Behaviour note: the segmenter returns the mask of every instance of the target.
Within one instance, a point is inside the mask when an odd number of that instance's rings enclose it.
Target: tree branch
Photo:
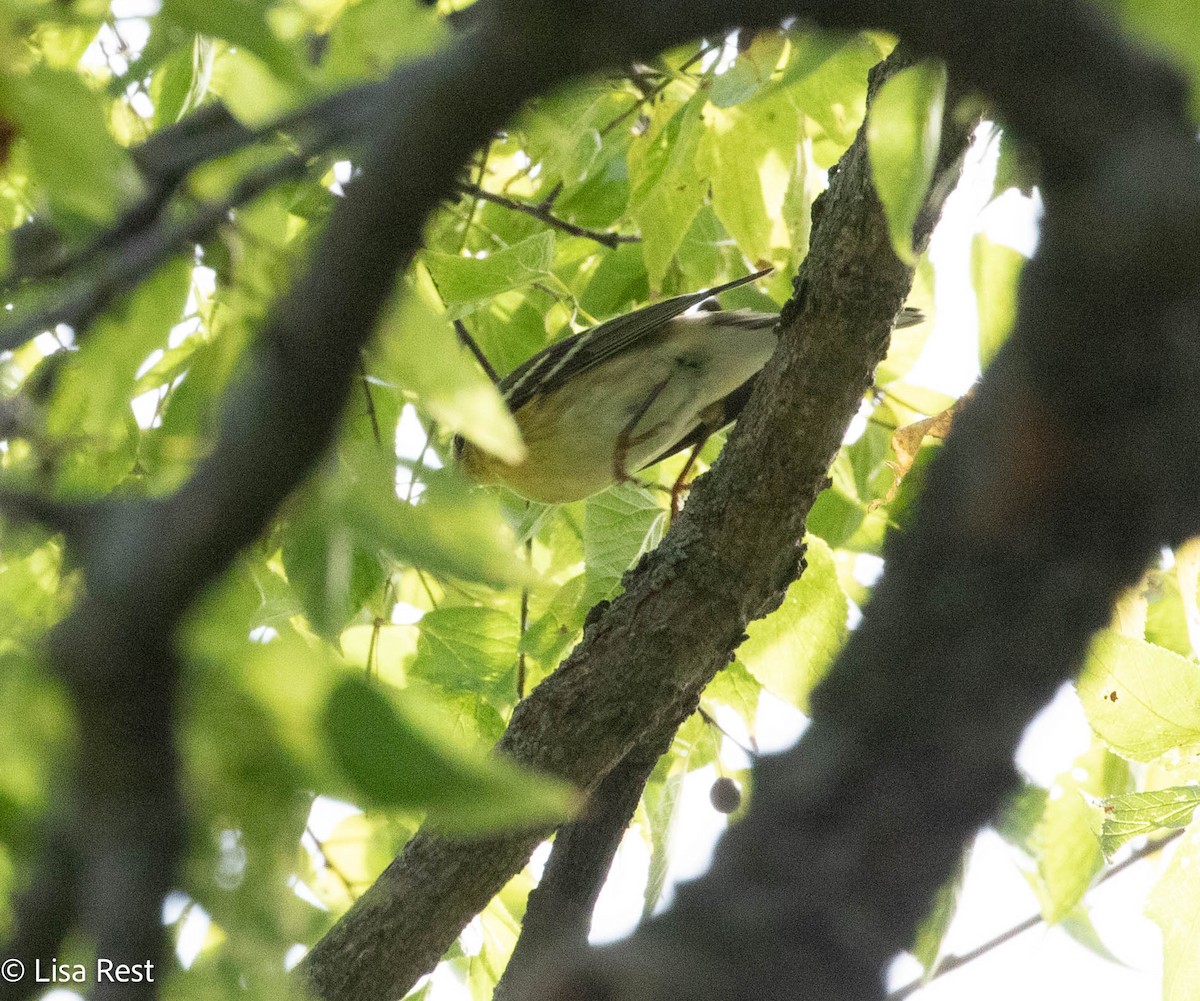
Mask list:
[[[674,907],[625,943],[552,968],[522,996],[624,999],[793,997],[798,982],[812,1000],[881,998],[883,967],[905,945],[972,832],[990,817],[1015,784],[1012,755],[1026,723],[1081,663],[1093,632],[1108,621],[1113,601],[1163,546],[1177,544],[1197,530],[1194,496],[1200,487],[1200,435],[1193,387],[1200,383],[1200,159],[1178,79],[1102,29],[1091,6],[1034,2],[919,5],[865,1],[808,5],[822,23],[880,25],[949,60],[952,73],[984,90],[1041,158],[1048,209],[1039,253],[1024,272],[1016,327],[931,470],[914,526],[887,544],[887,572],[834,668],[812,697],[812,724],[794,750],[758,762],[750,811],[721,841],[708,875],[681,888]],[[717,472],[688,506],[698,518],[723,516],[744,541],[758,525],[742,518],[766,496],[783,496],[754,473],[772,468],[772,443],[788,429],[762,407],[771,386],[796,357],[795,342],[784,342],[726,448]],[[742,484],[754,485],[730,517],[709,500]],[[825,295],[826,283],[798,282],[795,306],[804,310]]]
[[[517,944],[494,994],[494,1001],[505,1001],[511,982],[517,982],[552,950],[586,947],[594,907],[626,830],[636,810],[644,788],[659,759],[669,749],[671,741],[658,734],[658,742],[632,750],[595,786],[583,816],[559,830],[542,878],[529,897]]]
[[[208,105],[180,122],[151,136],[143,145],[130,151],[148,183],[144,195],[112,224],[80,247],[68,247],[39,220],[32,220],[15,233],[16,261],[10,273],[0,278],[0,290],[14,290],[22,281],[66,278],[99,261],[93,272],[76,278],[46,306],[40,306],[28,315],[10,315],[0,327],[0,350],[11,350],[45,330],[63,322],[80,333],[108,306],[176,254],[205,239],[228,220],[230,213],[305,170],[305,161],[345,141],[360,140],[370,116],[363,110],[378,111],[383,92],[381,83],[356,86],[314,102],[259,129],[247,129],[218,104]],[[199,166],[285,132],[300,146],[300,154],[283,153],[275,162],[248,172],[235,184],[226,199],[197,206],[183,221],[173,221],[165,214],[185,177]]]
[[[623,594],[585,626],[584,639],[558,670],[519,705],[499,746],[504,753],[590,789],[636,745],[668,741],[697,705],[700,693],[739,643],[747,623],[775,607],[802,567],[803,522],[887,346],[891,324],[910,286],[911,273],[891,252],[883,215],[871,187],[862,132],[834,174],[799,279],[801,308],[792,310],[783,332],[788,373],[759,390],[778,423],[764,439],[762,429],[736,474],[718,474],[729,460],[723,456],[712,473],[698,481],[688,504],[659,549],[625,577]],[[543,834],[465,843],[421,832],[301,964],[317,997],[380,1000],[402,995],[439,958],[464,925],[521,868]],[[939,175],[955,174],[969,133],[949,119]],[[941,206],[934,206],[916,239],[921,246]],[[895,56],[887,73],[905,64]]]
[[[543,222],[549,226],[572,235],[588,239],[614,250],[619,244],[640,242],[640,236],[598,231],[579,226],[553,214],[548,204],[542,203],[532,205],[489,191],[477,184],[460,182],[456,186],[460,193],[530,216]]]

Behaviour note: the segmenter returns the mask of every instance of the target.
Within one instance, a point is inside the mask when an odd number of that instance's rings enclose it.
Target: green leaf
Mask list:
[[[445,37],[445,21],[432,6],[416,3],[398,3],[393,0],[368,0],[347,8],[332,26],[321,68],[328,79],[338,83],[368,77],[382,77],[399,63],[431,50]]]
[[[1030,841],[1039,821],[1047,807],[1049,791],[1041,786],[1026,782],[1019,791],[1010,798],[994,824],[994,828],[1003,839],[1031,855],[1033,851]]]
[[[584,592],[587,581],[587,574],[579,574],[560,588],[545,611],[531,623],[521,641],[521,648],[546,668],[554,667],[579,634],[587,611],[591,606],[584,601]]]
[[[784,263],[791,248],[791,232],[784,218],[783,206],[792,183],[803,185],[803,161],[798,160],[801,116],[785,92],[780,99],[756,102],[748,107],[728,108],[708,107],[703,115],[707,126],[696,151],[696,163],[701,174],[709,179],[712,193],[712,207],[727,232],[736,240],[739,248],[751,261]]]
[[[524,287],[534,282],[550,280],[555,252],[555,235],[548,230],[529,237],[511,246],[481,257],[472,257],[427,251],[423,258],[441,298],[450,309],[451,320],[467,314],[503,292]]]
[[[686,767],[673,767],[665,777],[649,782],[643,794],[643,802],[650,834],[651,854],[646,884],[643,891],[642,918],[646,919],[652,915],[662,895],[670,865],[669,846],[686,773]]]
[[[350,527],[336,517],[318,498],[314,498],[287,526],[281,554],[284,569],[311,625],[328,640],[335,641],[348,622],[357,614],[372,592],[383,584],[384,570],[374,553],[358,544]]]
[[[1084,905],[1081,903],[1061,919],[1058,926],[1068,933],[1072,939],[1105,961],[1118,965],[1126,965],[1105,944]]]
[[[1109,8],[1117,17],[1123,28],[1136,35],[1139,43],[1148,46],[1158,56],[1164,57],[1185,74],[1191,85],[1193,118],[1200,117],[1200,19],[1195,4],[1189,0],[1101,0],[1102,6]]]
[[[884,83],[873,101],[868,120],[868,148],[873,182],[886,216],[893,249],[902,261],[915,265],[916,259],[912,241],[913,229],[931,183],[939,149],[946,88],[946,70],[940,62],[927,60],[903,70]]]
[[[758,96],[766,96],[776,87],[783,88],[793,87],[818,71],[830,60],[848,47],[848,41],[845,33],[818,30],[801,33],[792,32],[789,37],[789,52],[780,78],[759,90]],[[856,35],[853,44],[859,44]],[[865,82],[865,74],[859,82]]]
[[[27,76],[0,76],[0,114],[11,122],[27,144],[32,169],[56,209],[98,224],[113,221],[121,207],[134,199],[140,190],[140,180],[127,151],[117,144],[108,130],[103,96],[91,92],[76,74],[37,65]]]
[[[1095,640],[1076,687],[1093,730],[1119,755],[1135,761],[1148,762],[1168,753],[1189,751],[1200,747],[1200,665],[1160,647],[1106,630]]]
[[[1036,863],[1036,873],[1028,875],[1047,922],[1058,922],[1075,911],[1103,864],[1098,837],[1102,817],[1098,798],[1117,790],[1123,791],[1130,786],[1129,767],[1123,760],[1110,753],[1100,741],[1093,741],[1092,746],[1074,762],[1071,768],[1056,779],[1044,801],[1044,808],[1023,845]]]
[[[400,388],[414,394],[420,406],[447,431],[459,433],[490,453],[514,464],[525,458],[525,448],[515,422],[494,385],[459,340],[444,315],[431,303],[427,290],[420,284],[405,295],[397,308],[386,315],[378,344],[379,357],[378,372]]]
[[[649,288],[645,267],[640,248],[633,244],[622,244],[614,250],[603,255],[590,281],[580,297],[580,306],[588,315],[599,318],[616,316],[646,302],[649,296]]]
[[[154,124],[157,129],[174,123],[196,107],[204,98],[210,81],[213,63],[213,43],[202,36],[195,36],[191,44],[174,50],[161,64],[155,72],[151,82],[150,95],[154,105]]]
[[[1025,256],[1010,247],[990,241],[984,233],[978,233],[972,243],[972,279],[977,299],[979,355],[980,366],[985,368],[1007,338],[1016,316],[1017,296],[1017,284],[1026,261]]]
[[[642,250],[651,286],[660,290],[669,267],[703,201],[708,184],[697,169],[696,156],[703,129],[702,111],[705,104],[704,92],[699,92],[684,103],[658,102],[650,128],[634,139],[629,148],[628,167],[631,186],[629,212],[638,223],[642,238]]]
[[[769,82],[788,46],[788,37],[777,29],[757,32],[748,47],[739,52],[733,63],[714,80],[708,99],[718,108],[728,108],[747,100],[755,95]]]
[[[747,629],[748,637],[738,649],[737,657],[766,690],[805,711],[811,690],[824,675],[845,638],[847,630],[847,599],[838,581],[832,550],[822,539],[809,535],[806,539],[806,568],[799,580],[790,586],[781,606],[764,619],[751,623]]]
[[[331,752],[348,779],[367,800],[382,807],[427,811],[430,822],[448,832],[474,835],[511,829],[550,826],[569,818],[578,800],[570,786],[497,758],[461,747],[445,733],[439,733],[417,699],[410,695],[401,700],[390,698],[379,688],[357,677],[342,680],[330,695],[323,716],[324,733]]]
[[[494,608],[480,607],[450,607],[433,610],[422,617],[416,657],[409,669],[410,675],[450,692],[472,692],[505,704],[514,700],[518,638],[517,623],[514,616]]]
[[[425,490],[410,504],[395,496],[393,466],[381,457],[362,456],[357,466],[362,483],[348,490],[340,505],[340,515],[365,549],[380,550],[404,564],[442,576],[477,582],[497,587],[531,583],[535,577],[516,555],[516,539],[504,519],[494,496],[472,488],[451,471],[424,469],[420,476]]]
[[[191,279],[191,261],[176,258],[147,278],[131,295],[97,321],[78,352],[71,356],[60,373],[49,423],[52,432],[66,437],[87,434],[105,436],[111,433],[116,425],[122,435],[131,412],[130,401],[138,369],[155,349],[166,346],[171,329],[182,319]]]
[[[1122,847],[1135,838],[1153,835],[1165,829],[1177,829],[1190,825],[1200,801],[1200,786],[1192,785],[1135,793],[1107,798],[1103,804],[1104,815],[1100,843],[1104,854],[1110,858]]]
[[[307,88],[307,77],[300,57],[272,31],[266,20],[266,14],[270,5],[262,0],[163,0],[161,16],[190,31],[225,40],[257,56],[282,80],[292,85]]]
[[[1015,188],[1027,197],[1031,196],[1036,185],[1036,175],[1033,163],[1027,151],[1023,149],[1008,129],[1002,129],[999,138],[999,151],[996,176],[994,182],[993,199],[1011,188]]]
[[[662,535],[665,513],[661,505],[649,491],[630,482],[613,487],[585,501],[584,529],[583,533],[587,584],[583,600],[585,606],[590,607],[600,600],[611,598],[618,590],[622,576],[642,554],[656,546]]]
[[[833,33],[811,40],[798,55],[793,76],[792,65],[785,69],[781,85],[788,89],[799,108],[823,130],[826,155],[816,157],[821,166],[829,167],[853,140],[866,112],[867,74],[887,53],[870,33],[859,33],[848,38]],[[836,50],[829,53],[829,46],[836,46]]]
[[[1195,904],[1200,898],[1200,825],[1192,824],[1174,850],[1170,861],[1151,893],[1145,913],[1160,927],[1163,938],[1163,1001],[1191,1001],[1200,995],[1200,912]]]
[[[927,914],[918,927],[913,943],[909,950],[923,967],[926,979],[934,972],[940,958],[946,934],[957,912],[965,873],[967,856],[964,852],[953,875],[939,889]]]

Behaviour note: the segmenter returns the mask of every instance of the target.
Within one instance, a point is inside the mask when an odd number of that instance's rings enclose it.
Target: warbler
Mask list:
[[[479,483],[502,483],[526,498],[547,503],[563,503],[586,498],[680,451],[701,446],[709,436],[735,420],[749,398],[755,378],[775,350],[778,314],[746,310],[689,310],[726,291],[754,281],[771,271],[766,269],[706,290],[670,298],[609,320],[547,346],[499,381],[498,387],[524,438],[526,458],[512,465],[456,435],[452,446],[459,467]],[[922,319],[916,310],[903,310],[896,324],[905,327]]]

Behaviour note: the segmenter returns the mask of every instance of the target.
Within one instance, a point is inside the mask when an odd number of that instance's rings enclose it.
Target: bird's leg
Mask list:
[[[626,469],[627,454],[632,441],[632,432],[656,400],[669,381],[669,377],[659,382],[651,391],[641,404],[617,437],[613,459],[613,470],[616,483],[626,483],[630,478]]]
[[[682,510],[684,496],[690,488],[690,484],[687,480],[688,475],[694,465],[700,451],[708,439],[707,435],[693,446],[686,462],[671,488],[671,496],[669,515],[670,519],[679,514]]]

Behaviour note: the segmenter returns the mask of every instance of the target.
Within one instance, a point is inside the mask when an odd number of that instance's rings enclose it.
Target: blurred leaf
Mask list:
[[[349,527],[317,499],[303,506],[301,512],[288,523],[281,553],[284,569],[309,621],[317,632],[334,642],[349,621],[356,615],[371,593],[381,586],[384,574],[380,562],[373,552],[358,544]]]
[[[1200,537],[1175,548],[1175,567],[1178,590],[1189,642],[1187,653],[1194,654],[1200,653],[1200,602],[1197,595],[1200,590]]]
[[[223,39],[258,56],[281,80],[296,86],[306,87],[307,79],[303,63],[298,55],[273,32],[267,22],[266,15],[270,5],[262,0],[163,0],[161,15],[182,27],[202,35]]]
[[[1192,824],[1174,849],[1170,861],[1151,892],[1146,910],[1147,915],[1159,926],[1163,937],[1163,1001],[1193,1001],[1200,993],[1200,924],[1197,920],[1196,902],[1200,897],[1200,825]]]
[[[791,585],[780,607],[763,619],[752,623],[747,628],[748,637],[737,650],[737,657],[767,690],[803,711],[807,709],[809,693],[823,676],[847,634],[847,599],[838,582],[832,552],[825,541],[809,534],[805,539],[807,567],[799,580]]]
[[[49,423],[51,431],[60,435],[107,434],[115,422],[124,422],[130,414],[131,396],[138,370],[154,350],[165,346],[172,328],[181,321],[190,286],[191,263],[184,259],[174,259],[150,276],[127,298],[97,321],[77,352],[73,354],[60,374]]]
[[[755,33],[748,47],[740,51],[732,64],[714,80],[708,99],[718,108],[728,108],[747,100],[760,91],[771,79],[785,51],[789,48],[787,36],[776,28]]]
[[[27,142],[32,169],[55,208],[94,223],[112,222],[121,207],[136,198],[141,184],[128,153],[116,143],[108,130],[102,96],[91,92],[75,73],[38,66],[25,76],[0,76],[0,114],[14,124],[20,136]]]
[[[405,295],[398,307],[384,318],[382,334],[377,340],[379,355],[378,371],[402,389],[412,392],[423,409],[448,431],[459,433],[484,449],[511,463],[518,463],[525,458],[525,449],[515,422],[497,390],[475,360],[459,342],[451,326],[419,286]]]
[[[972,280],[977,298],[979,331],[979,358],[981,367],[986,367],[1007,338],[1016,316],[1017,296],[1017,284],[1026,261],[1024,255],[1002,244],[992,243],[984,233],[978,233],[972,243]]]
[[[502,759],[463,749],[434,729],[414,698],[394,699],[362,679],[348,677],[335,687],[324,710],[323,728],[333,756],[364,797],[383,807],[427,811],[430,822],[443,830],[464,835],[552,825],[567,819],[575,807],[576,795],[567,785],[518,767]]]
[[[939,889],[927,914],[918,927],[913,943],[909,950],[924,969],[924,979],[928,979],[935,971],[941,955],[946,935],[958,909],[967,862],[967,854],[963,853],[953,875]]]
[[[696,160],[698,147],[703,131],[704,94],[699,92],[683,103],[661,100],[654,106],[652,123],[645,132],[634,139],[629,148],[628,162],[631,187],[628,211],[638,223],[642,238],[642,250],[651,287],[661,289],[670,264],[701,205],[708,182],[698,171]]]
[[[784,263],[791,248],[791,232],[783,217],[784,201],[791,183],[803,184],[803,161],[798,160],[801,115],[785,93],[780,99],[759,101],[746,108],[705,108],[704,117],[707,126],[696,149],[696,167],[710,181],[713,210],[746,257],[758,265],[767,262]]]
[[[780,86],[786,88],[799,108],[823,129],[830,154],[828,160],[818,159],[820,166],[828,168],[853,140],[865,116],[868,72],[888,53],[870,33],[858,33],[848,37],[834,33],[820,33],[807,39],[784,71]]]
[[[1032,855],[1033,851],[1030,841],[1034,831],[1047,806],[1049,794],[1047,789],[1026,781],[1017,793],[1010,798],[993,825],[998,834],[1008,842],[1018,847],[1027,854]]]
[[[886,215],[893,248],[899,258],[910,265],[917,262],[912,243],[913,229],[931,182],[939,150],[946,84],[946,70],[940,62],[927,60],[901,71],[886,81],[875,97],[868,119],[868,147],[873,182]]]
[[[1076,686],[1093,730],[1117,753],[1130,760],[1148,762],[1171,752],[1191,751],[1200,746],[1200,665],[1152,644],[1105,631],[1095,641]]]
[[[1191,85],[1193,118],[1200,117],[1200,14],[1191,0],[1099,0],[1100,4],[1115,14],[1122,27],[1137,37],[1138,42],[1163,56],[1185,75]]]
[[[1036,878],[1031,880],[1040,902],[1043,916],[1048,923],[1056,923],[1075,909],[1103,865],[1103,857],[1097,837],[1102,817],[1094,799],[1104,791],[1108,751],[1098,743],[1075,762],[1071,770],[1059,776],[1050,790],[1043,812],[1029,835],[1028,846],[1037,867]]]
[[[1149,586],[1147,595],[1148,603],[1145,639],[1156,646],[1165,648],[1186,657],[1193,656],[1193,647],[1190,637],[1190,627],[1184,607],[1176,574],[1152,571],[1148,576]]]
[[[377,78],[384,76],[399,63],[433,49],[445,37],[445,21],[431,5],[391,0],[367,0],[348,7],[332,26],[321,69],[330,80],[340,82],[368,77]]]
[[[993,199],[1011,188],[1015,188],[1027,197],[1031,196],[1036,185],[1035,167],[1027,151],[1021,148],[1009,129],[1002,129],[999,138],[999,155],[993,193]]]
[[[207,92],[213,65],[213,44],[203,36],[194,36],[192,44],[177,48],[161,64],[153,75],[149,93],[154,105],[154,124],[159,128],[172,124],[199,105]]]
[[[494,497],[481,490],[474,490],[450,471],[425,469],[421,474],[424,490],[414,502],[405,502],[396,496],[391,463],[382,458],[367,454],[358,462],[359,485],[347,491],[340,502],[340,515],[362,547],[383,552],[404,564],[437,574],[500,587],[532,581],[532,574],[515,553],[516,540],[502,517]]]

